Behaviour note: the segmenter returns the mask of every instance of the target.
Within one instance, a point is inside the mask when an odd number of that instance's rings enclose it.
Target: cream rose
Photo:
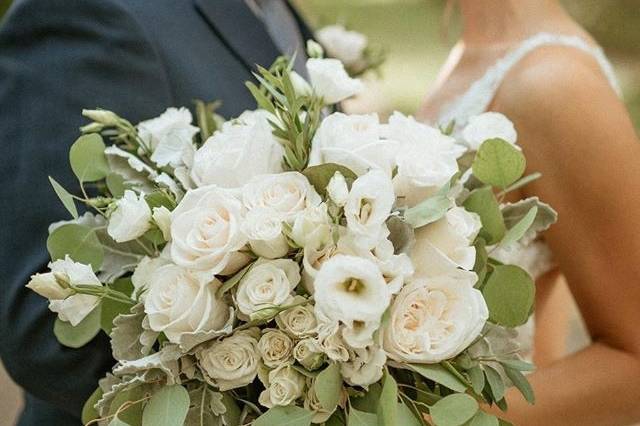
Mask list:
[[[184,108],[169,108],[162,114],[158,117],[138,123],[138,129],[139,135],[142,140],[152,151],[151,160],[161,167],[168,165],[175,167],[179,166],[183,164],[183,158],[190,155],[194,151],[193,138],[200,130],[192,124],[192,116],[189,110]]]
[[[359,176],[373,169],[381,169],[390,176],[395,165],[395,157],[399,144],[391,140],[382,139],[382,127],[376,114],[362,115],[348,115],[341,113],[333,113],[323,120],[314,137],[310,157],[310,165],[316,165],[326,163],[336,163],[347,167]]]
[[[215,341],[196,353],[199,365],[206,379],[220,390],[224,391],[244,386],[252,383],[257,376],[259,364],[259,354],[257,349],[259,329],[249,329],[236,332],[232,335],[219,341]]]
[[[358,79],[351,78],[346,71],[342,62],[336,59],[326,59],[312,58],[307,60],[306,65],[312,86],[316,94],[323,99],[326,104],[334,104],[340,102],[361,92],[364,88],[364,84]]]
[[[290,259],[263,260],[263,259],[256,262],[243,277],[239,283],[235,297],[236,304],[241,313],[248,317],[261,309],[288,304],[293,300],[292,292],[300,281],[300,273],[298,264]]]
[[[379,241],[382,235],[387,233],[385,223],[389,216],[395,201],[395,196],[391,179],[383,172],[379,170],[373,170],[355,180],[353,184],[344,208],[344,213],[347,223],[348,232],[357,237],[360,244],[365,245],[369,248]]]
[[[298,342],[294,348],[293,353],[295,360],[308,370],[312,371],[318,369],[323,364],[325,357],[317,341],[312,338],[306,338]]]
[[[331,232],[332,234],[331,220],[325,202],[316,206],[311,206],[307,208],[296,217],[291,230],[290,237],[297,246],[301,247],[310,247],[317,248],[331,241]]]
[[[289,244],[286,237],[283,233],[283,226],[282,221],[275,212],[269,209],[261,208],[256,208],[247,213],[243,226],[243,230],[249,241],[249,245],[254,253],[259,256],[270,259],[274,259],[284,257],[289,250]]]
[[[415,234],[416,242],[410,255],[415,268],[415,276],[433,276],[446,272],[453,267],[459,267],[466,270],[472,270],[475,262],[476,252],[473,242],[482,226],[478,215],[467,211],[461,207],[454,207],[448,211],[442,219],[418,229]]]
[[[363,60],[364,51],[367,46],[368,41],[366,36],[358,32],[346,30],[342,25],[327,25],[316,32],[316,38],[324,48],[329,56],[338,59],[347,66],[352,66]]]
[[[463,129],[462,136],[466,144],[473,150],[478,150],[482,143],[488,139],[499,138],[515,145],[517,138],[517,133],[513,124],[508,118],[501,114],[496,112],[487,112],[470,118],[466,127]]]
[[[60,320],[68,322],[73,326],[77,325],[98,306],[100,299],[92,295],[74,293],[69,286],[82,285],[89,285],[101,287],[102,283],[98,279],[89,265],[75,262],[67,255],[64,259],[57,260],[48,264],[51,272],[42,274],[36,274],[32,276],[30,282],[25,286],[49,300],[49,309],[53,312],[57,313]]]
[[[278,314],[276,318],[276,322],[279,328],[293,337],[298,338],[304,338],[312,336],[316,334],[316,329],[318,325],[313,306],[310,304],[299,305],[288,309]],[[293,301],[294,304],[305,299],[301,296],[296,296]]]
[[[191,178],[197,186],[204,186],[214,184],[226,188],[238,188],[245,184],[253,177],[259,175],[282,172],[282,159],[284,152],[282,147],[272,134],[272,128],[266,118],[270,116],[266,111],[259,110],[245,112],[235,119],[227,122],[197,150],[194,156],[191,171]]]
[[[425,363],[436,363],[454,357],[468,347],[480,333],[488,317],[488,309],[481,292],[473,287],[477,279],[477,274],[457,269],[452,269],[445,275],[429,278],[419,278],[404,287],[396,298],[391,307],[389,323],[384,330],[384,348],[390,358],[400,362]]]
[[[309,206],[319,205],[321,201],[320,197],[304,175],[298,172],[288,172],[284,173],[256,176],[243,187],[242,196],[245,207],[250,211],[256,209],[263,209],[270,211],[272,215],[284,221],[291,221]]]
[[[117,242],[125,242],[133,240],[140,237],[150,229],[152,214],[150,209],[142,194],[139,195],[130,190],[126,190],[123,197],[116,202],[116,209],[110,214],[107,230],[108,234]]]
[[[345,326],[342,336],[351,347],[363,347],[369,345],[373,334],[379,326],[381,317],[390,302],[391,293],[377,265],[372,261],[353,256],[341,255],[336,255],[323,264],[315,279],[315,310],[316,316],[326,318],[331,321],[338,321]]]
[[[345,362],[349,360],[351,347],[344,341],[343,332],[344,327],[337,321],[333,321],[321,315],[319,319],[318,335],[316,339],[317,345],[321,352],[327,356],[330,360],[340,362]]]
[[[265,365],[270,368],[274,368],[286,364],[292,363],[293,359],[293,354],[294,342],[287,334],[277,329],[265,329],[258,343],[258,350]]]
[[[190,269],[207,271],[213,274],[231,274],[248,262],[248,256],[239,251],[248,243],[241,229],[244,213],[242,205],[229,191],[215,186],[208,186],[189,191],[172,213],[171,228],[171,257],[176,264]]]
[[[178,344],[182,343],[183,336],[209,332],[223,329],[230,317],[230,311],[226,303],[217,297],[216,292],[222,284],[216,278],[212,280],[208,274],[193,272],[175,265],[170,264],[158,268],[151,274],[149,291],[144,301],[144,310],[147,315],[150,328],[157,332],[164,332],[170,342]]]
[[[268,383],[265,383],[265,390],[260,394],[259,399],[260,404],[266,407],[270,408],[274,406],[286,406],[291,404],[303,395],[305,384],[305,377],[293,368],[289,366],[281,366],[269,372],[268,377]]]

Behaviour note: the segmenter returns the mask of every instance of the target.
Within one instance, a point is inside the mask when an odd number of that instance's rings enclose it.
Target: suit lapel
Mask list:
[[[280,53],[267,32],[264,25],[245,3],[244,0],[194,0],[195,6],[200,13],[229,49],[249,70],[255,70],[255,65],[258,64],[268,68]]]

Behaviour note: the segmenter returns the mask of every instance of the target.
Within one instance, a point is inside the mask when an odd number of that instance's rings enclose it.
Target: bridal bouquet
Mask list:
[[[505,390],[513,384],[532,404],[534,396],[524,374],[533,367],[519,358],[514,328],[525,323],[533,310],[534,284],[524,269],[494,259],[491,252],[530,241],[555,220],[555,211],[534,197],[512,204],[501,202],[507,193],[535,179],[536,175],[522,177],[526,165],[512,125],[505,117],[491,112],[475,117],[457,138],[451,135],[452,128],[435,129],[397,112],[382,124],[376,115],[350,115],[335,111],[335,104],[361,91],[362,83],[348,75],[340,60],[323,58],[319,45],[310,44],[309,81],[292,71],[283,57],[269,69],[259,68],[255,83],[246,83],[259,107],[225,122],[215,111],[215,104],[197,103],[195,125],[187,108],[171,108],[156,118],[135,125],[107,110],[86,110],[82,113],[91,120],[70,150],[69,163],[80,184],[75,196],[51,178],[52,186],[73,219],[51,224],[47,247],[51,255],[50,272],[33,275],[28,287],[50,300],[50,309],[58,314],[54,331],[61,344],[74,348],[86,344],[101,330],[109,335],[116,364],[84,406],[83,423],[105,425],[352,425],[499,425],[499,420],[479,407],[494,404],[506,411]],[[76,202],[90,209],[80,216]]]

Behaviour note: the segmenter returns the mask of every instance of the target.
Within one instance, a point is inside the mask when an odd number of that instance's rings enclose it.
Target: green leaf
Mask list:
[[[113,417],[111,421],[109,422],[108,426],[132,426],[130,424],[123,421],[119,419],[121,418],[117,417]]]
[[[471,382],[473,391],[477,394],[481,394],[484,388],[485,384],[485,377],[483,371],[480,366],[476,365],[467,371],[469,375]]]
[[[101,328],[106,334],[110,334],[112,330],[113,326],[113,321],[118,315],[123,314],[130,313],[131,305],[110,299],[104,298],[102,302],[101,311],[101,316],[100,320]]]
[[[104,151],[106,148],[100,135],[96,133],[80,136],[71,147],[69,154],[69,159],[73,172],[81,182],[93,182],[105,178],[110,171]]]
[[[102,264],[104,257],[104,250],[94,230],[86,226],[77,224],[68,224],[59,227],[50,234],[47,240],[47,248],[50,254],[52,260],[64,259],[66,254],[75,261],[81,263],[91,265],[94,271],[99,269]]]
[[[109,173],[106,177],[105,182],[109,191],[114,198],[121,198],[124,194],[126,188],[125,185],[125,179],[120,174],[114,173]]]
[[[89,314],[75,327],[69,323],[56,318],[54,325],[54,334],[60,343],[65,346],[72,348],[79,348],[85,345],[93,339],[97,335],[100,330],[100,306],[98,306]]]
[[[496,369],[490,366],[485,365],[484,370],[487,381],[491,390],[491,393],[495,401],[499,401],[504,397],[505,391],[505,386],[502,378]]]
[[[390,373],[386,371],[384,381],[377,411],[378,418],[380,426],[397,426],[397,407],[398,389],[396,381]]]
[[[527,401],[531,404],[535,404],[535,396],[532,388],[525,376],[518,370],[507,367],[505,367],[505,372],[509,378]]]
[[[524,324],[528,319],[533,306],[535,295],[535,286],[532,279],[527,272],[521,268],[514,265],[499,265],[494,268],[482,290],[486,302],[489,309],[489,319],[494,323],[508,327],[515,327]]]
[[[358,410],[352,407],[349,412],[347,426],[373,426],[378,424],[378,418],[376,414],[366,412]]]
[[[155,394],[151,398],[143,411],[142,426],[182,426],[187,415],[190,401],[188,392],[185,388],[179,385],[170,385],[162,388]]]
[[[391,241],[394,248],[394,254],[409,253],[415,242],[415,232],[413,227],[396,215],[393,215],[388,218],[386,222],[387,227],[389,230],[389,234],[388,239]]]
[[[252,425],[256,426],[309,426],[314,415],[314,412],[305,409],[294,405],[287,406],[275,406],[259,417]]]
[[[507,231],[502,241],[501,240],[501,245],[505,246],[513,243],[521,239],[526,233],[532,225],[536,217],[538,209],[537,206],[533,206],[523,218]]]
[[[143,386],[133,386],[117,393],[109,406],[108,415],[115,415],[116,411],[118,413],[117,417],[124,425],[139,426],[141,425],[143,411],[143,406],[142,402],[136,402],[143,398],[145,393]]]
[[[409,407],[402,402],[398,403],[397,411],[398,425],[407,426],[421,426],[422,424]]]
[[[491,245],[500,241],[505,235],[506,229],[502,214],[498,203],[490,187],[485,187],[473,190],[463,204],[464,208],[471,212],[477,213],[480,217],[482,223],[482,227],[479,236],[485,240],[487,245]]]
[[[225,406],[226,410],[223,416],[226,425],[241,425],[240,421],[242,413],[235,399],[231,395],[226,392],[222,393],[223,397],[222,402]]]
[[[506,193],[510,192],[525,186],[530,183],[538,179],[543,175],[539,172],[535,172],[520,179],[513,184],[504,189],[503,192]]]
[[[487,269],[488,254],[486,248],[486,243],[484,239],[478,238],[474,245],[476,249],[476,259],[474,265],[473,270],[478,276],[478,281],[475,287],[479,287],[484,281],[486,275]]]
[[[472,169],[475,176],[484,183],[490,185],[504,189],[518,180],[524,173],[526,166],[526,160],[522,152],[513,145],[499,138],[487,140],[481,145],[473,162]]]
[[[78,219],[78,212],[73,198],[71,194],[66,191],[56,180],[49,176],[49,180],[55,192],[64,206],[74,219]]]
[[[302,174],[306,176],[309,181],[319,194],[325,197],[327,197],[326,188],[331,178],[334,176],[335,172],[340,172],[348,182],[355,180],[358,176],[347,167],[333,163],[326,163],[319,165],[309,167],[302,171]]]
[[[336,363],[329,364],[330,365],[317,375],[314,385],[315,392],[322,407],[329,412],[332,412],[338,404],[342,386],[342,377],[340,371],[340,366]]]
[[[164,207],[171,211],[176,207],[175,201],[166,191],[160,190],[156,190],[146,195],[145,196],[145,200],[151,209],[158,207]]]
[[[371,385],[366,393],[361,397],[355,397],[351,399],[352,406],[356,408],[357,410],[362,411],[369,413],[376,413],[382,389],[379,383],[376,383]]]
[[[82,409],[81,418],[83,424],[87,424],[91,421],[100,417],[98,412],[94,407],[97,402],[102,398],[103,392],[101,388],[98,386],[84,404]]]
[[[499,422],[496,417],[487,413],[483,411],[479,410],[474,416],[468,424],[468,426],[498,426]]]
[[[509,228],[513,228],[518,222],[520,222],[533,207],[537,207],[537,213],[533,222],[529,229],[529,233],[534,232],[542,232],[548,229],[551,225],[557,221],[557,212],[549,205],[539,200],[539,197],[531,197],[515,203],[508,203],[502,207],[502,214],[504,218],[505,225]]]
[[[535,365],[528,362],[517,359],[500,359],[499,362],[505,367],[511,368],[520,371],[525,371],[529,372],[535,370]]]
[[[436,426],[458,426],[462,425],[471,419],[479,409],[477,401],[472,397],[466,394],[452,394],[442,399],[431,407],[430,412],[432,418]]]
[[[418,228],[434,222],[443,217],[450,206],[451,202],[447,196],[442,194],[437,194],[406,210],[404,214],[404,220],[415,228]]]
[[[439,364],[409,364],[408,368],[418,373],[424,377],[457,392],[464,392],[467,390],[467,386],[454,375]]]

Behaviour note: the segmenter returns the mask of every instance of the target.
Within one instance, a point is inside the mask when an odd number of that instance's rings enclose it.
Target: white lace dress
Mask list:
[[[512,68],[529,53],[542,46],[565,46],[579,49],[592,56],[598,63],[609,82],[620,96],[621,92],[611,64],[600,47],[591,45],[580,37],[546,33],[539,33],[525,40],[486,70],[483,76],[472,84],[466,92],[444,107],[439,117],[439,123],[445,125],[455,120],[454,134],[459,132],[467,123],[470,117],[486,112],[505,77]],[[550,249],[543,241],[536,240],[519,243],[508,248],[494,251],[492,256],[506,263],[515,264],[528,271],[534,279],[539,277],[553,268],[553,261]],[[532,317],[527,324],[519,328],[519,334],[518,338],[521,348],[521,354],[526,358],[532,358],[533,351],[534,321]]]

